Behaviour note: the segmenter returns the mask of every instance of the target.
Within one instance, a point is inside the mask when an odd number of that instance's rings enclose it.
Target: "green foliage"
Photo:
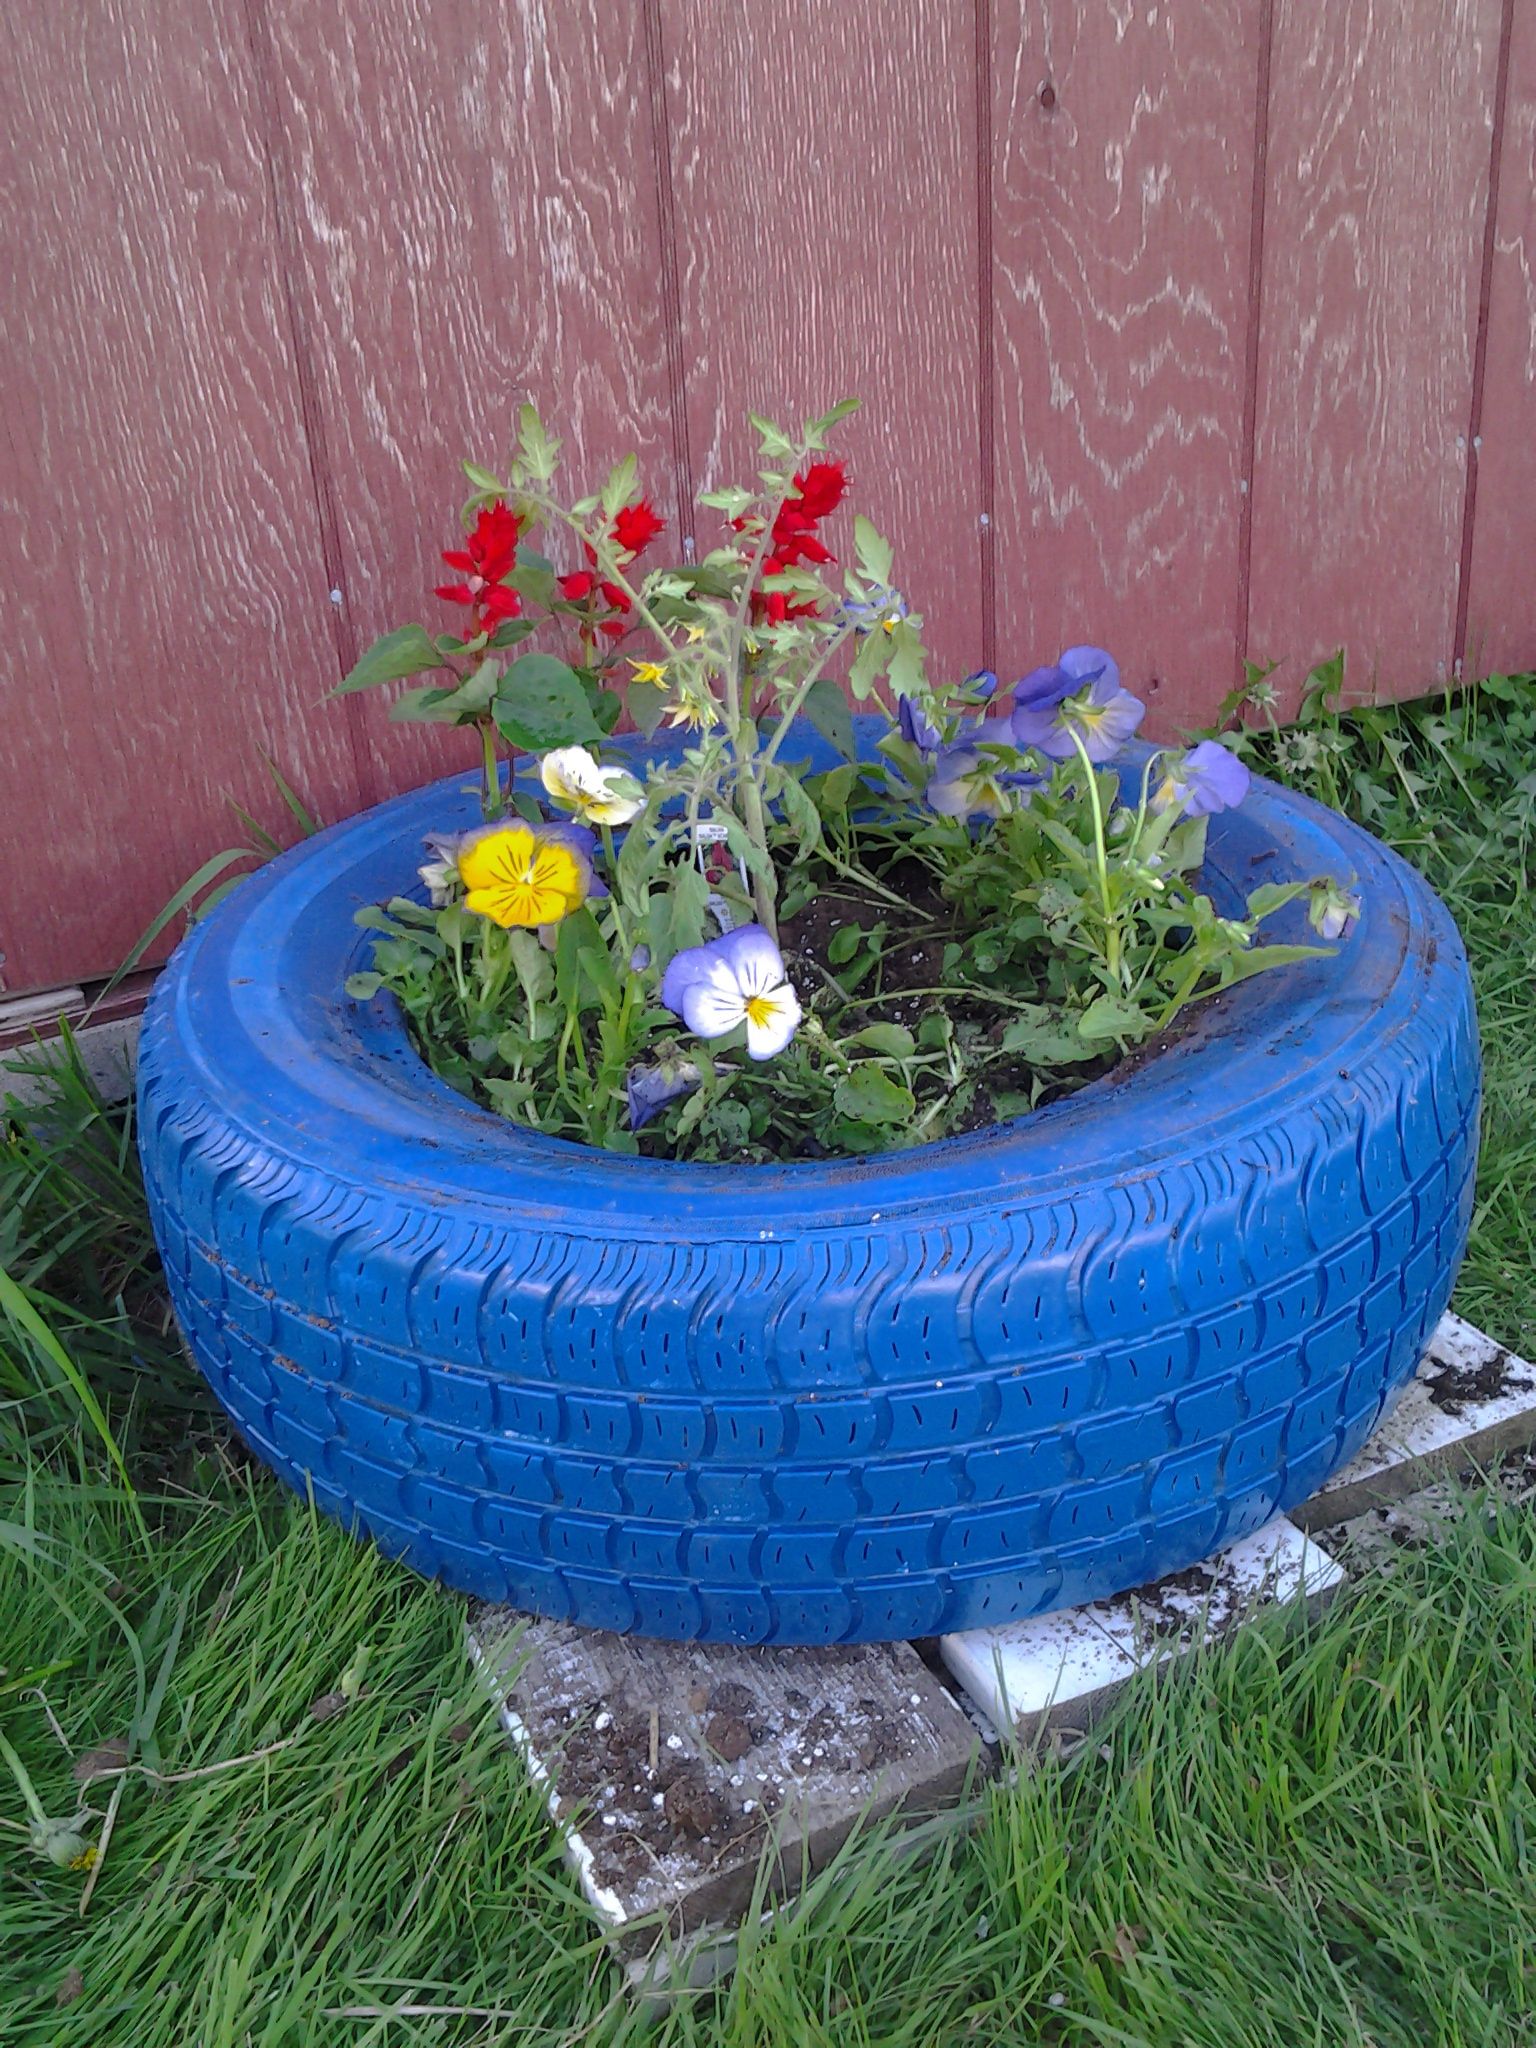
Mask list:
[[[1219,907],[1199,885],[1205,827],[1150,784],[1122,804],[1116,777],[1013,747],[1005,717],[976,725],[987,705],[979,681],[931,685],[919,618],[892,583],[894,551],[865,516],[852,519],[853,566],[840,573],[820,529],[845,494],[843,469],[820,452],[848,402],[792,432],[758,415],[759,487],[723,486],[703,499],[728,519],[727,538],[700,561],[637,571],[634,560],[659,530],[629,457],[595,491],[566,504],[555,491],[558,449],[528,406],[505,478],[468,464],[475,524],[457,561],[488,569],[448,595],[471,608],[465,641],[436,644],[455,681],[398,699],[395,715],[475,725],[481,735],[487,820],[503,814],[497,738],[542,756],[542,782],[558,808],[604,830],[600,872],[610,887],[534,937],[486,924],[449,859],[426,869],[439,908],[392,902],[369,972],[350,983],[359,1001],[387,988],[400,1003],[422,1054],[450,1083],[533,1129],[611,1147],[709,1159],[754,1160],[907,1147],[1019,1113],[1099,1075],[1114,1058],[1166,1031],[1190,1001],[1317,949],[1256,942],[1260,922],[1305,895],[1315,922],[1346,920],[1344,878],[1322,878]],[[746,921],[788,947],[779,964],[806,1018],[797,1038],[750,1056],[750,1028],[722,1029],[706,1058],[659,995],[669,961]],[[642,733],[667,720],[691,730],[682,758],[650,762],[642,790],[590,755],[619,712],[615,651],[632,631],[643,637],[622,697]],[[943,758],[980,746],[982,794],[962,819],[925,801]],[[893,719],[880,762],[858,767],[849,695]],[[537,650],[504,663],[498,648],[542,615],[573,643],[569,660]],[[846,765],[813,777],[792,756],[801,717],[829,741]],[[559,577],[529,539],[567,532],[587,565]],[[661,1100],[643,1140],[632,1128],[629,1091],[636,1078]],[[853,915],[818,954],[818,904],[837,900]],[[899,736],[897,701],[918,705],[933,746]],[[553,979],[532,996],[531,948],[543,941],[555,957]],[[524,818],[543,815],[527,780],[512,796]],[[699,881],[708,845],[729,855]],[[935,957],[917,976],[903,970],[926,947]],[[379,674],[407,656],[374,654]],[[621,860],[608,832],[626,828]]]

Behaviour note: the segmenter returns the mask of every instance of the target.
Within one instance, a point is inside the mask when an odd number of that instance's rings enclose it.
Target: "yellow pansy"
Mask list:
[[[641,661],[630,658],[630,665],[633,671],[633,680],[638,683],[649,683],[665,689],[667,683],[665,664],[651,660]]]
[[[458,872],[467,890],[465,907],[503,927],[537,927],[558,922],[584,902],[591,884],[590,860],[575,829],[560,824],[534,826],[520,820],[482,832],[459,853]]]

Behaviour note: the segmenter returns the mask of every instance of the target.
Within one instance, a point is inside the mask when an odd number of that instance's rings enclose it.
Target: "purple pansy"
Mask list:
[[[1026,769],[1008,765],[1017,752],[1009,721],[999,718],[984,720],[964,738],[938,750],[924,798],[938,815],[962,819],[973,816],[998,817],[1014,806],[1013,797],[1040,785],[1044,778]]]
[[[1361,915],[1362,905],[1358,895],[1342,888],[1332,879],[1312,884],[1308,913],[1309,922],[1323,940],[1332,942],[1349,936]]]
[[[703,1039],[716,1039],[745,1023],[748,1055],[755,1060],[768,1060],[791,1041],[802,1015],[799,999],[787,978],[779,949],[765,929],[756,924],[746,924],[702,945],[677,953],[662,974],[661,1003],[681,1016],[690,1030]]]
[[[650,1066],[632,1068],[625,1079],[630,1129],[638,1131],[672,1101],[693,1092],[700,1084],[699,1069],[691,1059],[663,1060]]]
[[[1189,817],[1206,816],[1238,806],[1246,798],[1252,779],[1248,768],[1234,753],[1219,742],[1205,739],[1184,755],[1168,757],[1163,766],[1162,779],[1152,799],[1155,809],[1179,808]]]
[[[1117,664],[1105,650],[1086,645],[1065,650],[1056,664],[1031,671],[1014,690],[1013,739],[1019,747],[1033,747],[1053,759],[1066,760],[1076,753],[1075,737],[1095,764],[1109,760],[1137,730],[1146,711],[1142,702],[1121,687]]]
[[[942,736],[939,728],[926,714],[918,700],[901,695],[897,700],[898,725],[902,738],[924,755],[930,755],[940,747]]]

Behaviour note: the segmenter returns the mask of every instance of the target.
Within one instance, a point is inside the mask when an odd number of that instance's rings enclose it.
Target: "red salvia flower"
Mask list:
[[[520,614],[520,597],[503,582],[514,566],[520,530],[519,518],[500,500],[479,511],[475,527],[461,548],[442,552],[444,564],[465,574],[466,582],[435,586],[435,594],[446,601],[471,607],[472,619],[463,636],[467,641]]]
[[[629,630],[628,616],[632,611],[632,601],[625,588],[598,575],[596,550],[589,541],[583,544],[588,567],[559,577],[557,585],[564,599],[574,604],[588,604],[597,596],[612,615],[597,623],[597,630],[609,639],[621,639]],[[646,498],[620,509],[609,527],[609,538],[617,549],[632,559],[664,530],[664,523]]]
[[[615,517],[610,530],[612,540],[621,549],[632,555],[638,555],[663,531],[665,523],[656,513],[646,498],[620,509]]]
[[[841,502],[846,492],[847,482],[844,467],[840,462],[821,461],[812,464],[794,479],[799,501],[799,510],[816,522],[829,515]]]
[[[815,531],[820,521],[838,507],[848,487],[844,467],[839,462],[815,462],[794,477],[792,489],[776,513],[771,536],[771,552],[764,558],[763,575],[775,575],[806,561],[820,566],[836,560]],[[817,614],[815,603],[791,601],[786,592],[754,592],[752,602],[755,614],[773,624]]]

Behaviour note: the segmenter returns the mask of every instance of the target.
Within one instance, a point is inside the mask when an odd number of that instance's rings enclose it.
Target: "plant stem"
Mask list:
[[[483,816],[487,822],[500,818],[504,809],[494,723],[489,718],[478,721],[482,745],[484,783],[482,799]]]
[[[619,902],[617,867],[617,860],[611,826],[605,822],[600,822],[599,829],[607,866],[610,892],[609,903],[616,935],[620,945],[622,961],[627,974],[631,950]]]
[[[820,680],[831,657],[853,632],[852,626],[845,626],[826,644],[819,660],[797,687],[774,732],[772,739],[762,753],[762,765],[766,768],[774,760],[794,718],[799,714],[812,686]]]
[[[1108,874],[1105,822],[1094,766],[1080,737],[1068,721],[1066,729],[1081,760],[1088,779],[1088,788],[1094,821],[1096,862],[1106,934],[1106,963],[1116,986],[1120,985],[1121,936],[1118,918],[1114,910]]]

